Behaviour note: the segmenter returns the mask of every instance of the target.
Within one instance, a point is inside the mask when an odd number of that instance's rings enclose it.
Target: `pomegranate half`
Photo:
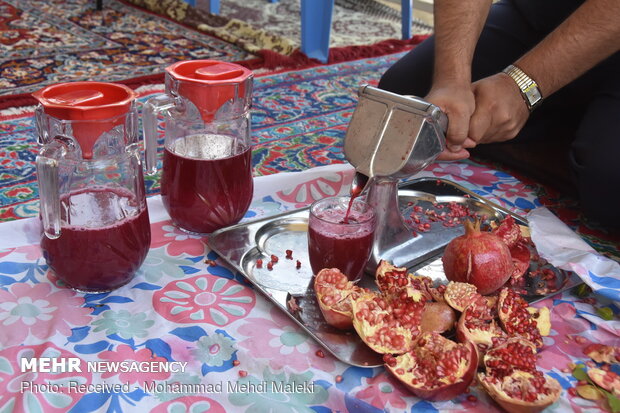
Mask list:
[[[465,391],[471,383],[475,375],[478,363],[476,352],[471,343],[459,344],[450,340],[435,332],[422,333],[416,341],[412,350],[397,357],[389,354],[384,356],[385,364],[388,370],[406,386],[413,394],[422,399],[432,401],[440,401],[451,400]]]

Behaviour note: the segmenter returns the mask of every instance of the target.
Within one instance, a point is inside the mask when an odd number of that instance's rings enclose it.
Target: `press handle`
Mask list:
[[[50,239],[55,239],[61,236],[60,188],[59,184],[58,163],[58,159],[64,157],[67,151],[64,145],[59,142],[53,142],[44,148],[36,158],[36,166],[39,188],[40,206],[40,210],[44,234]]]
[[[147,175],[154,175],[157,171],[157,142],[158,116],[161,112],[172,109],[175,105],[175,100],[171,95],[163,94],[150,98],[145,104],[143,110],[143,125],[145,145],[145,166]]]

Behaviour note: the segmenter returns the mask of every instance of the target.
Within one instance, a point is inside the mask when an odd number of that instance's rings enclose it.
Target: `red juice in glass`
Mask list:
[[[349,211],[350,197],[332,197],[317,201],[311,206],[308,230],[308,243],[310,263],[315,274],[324,268],[337,268],[351,280],[356,280],[361,278],[372,248],[376,223],[374,212],[362,199],[355,199]],[[348,215],[346,222],[344,217]]]
[[[208,233],[239,222],[249,208],[253,193],[253,184],[251,158],[251,148],[242,146],[235,138],[224,135],[199,134],[184,137],[173,141],[171,145],[165,148],[161,181],[162,201],[173,222],[180,228],[193,233]]]
[[[41,246],[46,261],[55,274],[71,288],[87,292],[105,292],[119,287],[130,281],[143,262],[148,252],[151,238],[150,224],[146,205],[141,205],[131,193],[116,189],[95,188],[76,192],[61,198],[61,218],[63,223],[60,236],[54,240],[42,235]]]

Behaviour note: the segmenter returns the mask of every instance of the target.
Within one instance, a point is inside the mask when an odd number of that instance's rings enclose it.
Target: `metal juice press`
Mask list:
[[[446,115],[436,106],[416,97],[399,95],[364,84],[359,90],[359,100],[347,130],[344,145],[345,158],[355,167],[356,172],[352,185],[352,194],[365,193],[367,202],[375,209],[377,224],[372,252],[366,267],[367,272],[374,274],[379,261],[383,259],[391,261],[395,266],[405,266],[416,258],[415,240],[399,209],[398,198],[398,185],[400,179],[411,177],[424,169],[444,150],[448,120]]]

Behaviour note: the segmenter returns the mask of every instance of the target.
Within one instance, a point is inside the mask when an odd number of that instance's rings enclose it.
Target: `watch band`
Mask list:
[[[510,76],[516,83],[519,88],[521,93],[530,112],[532,111],[542,102],[543,98],[537,83],[519,68],[513,65],[510,65],[504,69],[503,72]]]

